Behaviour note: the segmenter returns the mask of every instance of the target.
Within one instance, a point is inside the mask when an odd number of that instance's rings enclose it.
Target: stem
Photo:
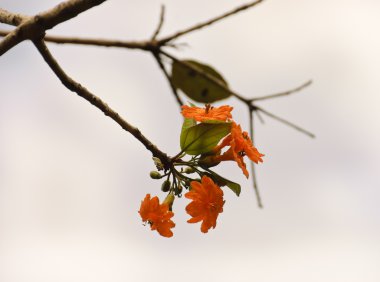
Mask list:
[[[160,32],[163,25],[165,14],[165,6],[163,5],[161,5],[161,7],[159,23],[156,29],[151,38],[151,40],[155,40],[158,35]]]
[[[259,190],[257,182],[256,177],[255,165],[254,162],[251,162],[251,175],[253,182],[253,187],[255,192],[257,203],[259,208],[263,208],[263,206]],[[254,117],[253,112],[249,107],[250,125],[250,137],[253,143],[254,139],[253,140],[254,136],[253,137],[254,130]]]
[[[178,38],[184,35],[200,29],[222,20],[225,19],[225,18],[252,7],[262,2],[264,0],[258,0],[243,5],[221,15],[204,22],[198,24],[186,29],[179,31],[174,34],[170,36],[165,37],[158,41],[162,44],[164,44],[168,42]]]
[[[167,80],[171,88],[173,94],[177,102],[180,107],[184,104],[182,100],[180,98],[177,90],[173,84],[171,78],[164,65],[161,58],[160,57],[158,53],[152,52],[153,55],[155,59],[163,73]]]
[[[297,130],[298,131],[303,133],[307,135],[312,138],[315,138],[315,135],[312,133],[290,122],[269,112],[259,107],[255,106],[257,110],[262,112],[262,113],[267,115],[268,116],[272,117],[272,118],[277,120]]]
[[[312,84],[312,80],[310,80],[299,86],[293,89],[287,91],[274,94],[264,96],[251,99],[251,102],[259,101],[269,99],[280,97],[290,95],[300,91],[309,86]]]

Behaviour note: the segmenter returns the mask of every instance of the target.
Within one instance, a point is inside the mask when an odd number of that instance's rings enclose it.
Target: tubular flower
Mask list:
[[[223,196],[223,192],[220,187],[215,184],[212,179],[206,176],[202,176],[201,182],[195,181],[190,182],[191,190],[185,194],[186,198],[194,200],[186,206],[186,212],[193,217],[186,222],[195,223],[203,221],[201,225],[201,231],[206,234],[210,228],[215,228],[218,215],[223,212],[223,207],[224,203]]]
[[[194,107],[190,107],[186,105],[184,105],[180,108],[182,108],[181,114],[186,118],[190,118],[195,120],[199,122],[210,121],[227,121],[231,119],[232,119],[231,110],[232,112],[233,107],[226,105],[218,107],[213,107],[209,104],[206,104],[205,108]]]
[[[262,158],[263,154],[262,154],[254,147],[250,138],[247,132],[243,132],[240,125],[237,125],[234,121],[232,124],[231,133],[223,140],[221,144],[216,147],[213,151],[218,152],[226,146],[231,146],[226,152],[219,156],[214,157],[219,161],[224,161],[231,160],[236,161],[238,165],[242,170],[244,175],[248,178],[249,174],[246,168],[246,165],[243,158],[244,156],[248,156],[249,159],[257,164],[259,162],[263,162]]]
[[[147,222],[151,225],[151,230],[156,230],[161,236],[168,237],[173,237],[173,232],[169,229],[175,227],[174,222],[170,219],[174,216],[173,212],[169,211],[169,206],[166,204],[159,204],[159,200],[157,196],[150,198],[150,194],[147,194],[141,204],[139,212],[143,222]]]

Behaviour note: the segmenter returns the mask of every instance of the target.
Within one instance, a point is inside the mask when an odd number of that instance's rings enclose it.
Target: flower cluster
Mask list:
[[[191,201],[186,207],[186,212],[192,217],[186,222],[191,223],[201,222],[201,231],[206,234],[210,228],[215,228],[219,214],[223,212],[224,203],[222,186],[229,187],[238,197],[241,189],[240,185],[225,178],[214,172],[210,168],[224,161],[235,161],[248,179],[249,175],[244,160],[245,155],[252,161],[256,163],[262,162],[263,155],[254,146],[248,133],[242,130],[240,125],[235,122],[232,118],[231,112],[233,108],[229,106],[213,107],[207,103],[204,109],[194,106],[182,106],[182,114],[185,118],[182,128],[180,139],[181,151],[172,160],[170,168],[165,171],[159,159],[155,158],[155,163],[158,170],[151,172],[151,178],[156,179],[166,178],[161,187],[162,191],[168,193],[166,198],[161,205],[157,196],[151,198],[149,193],[141,203],[139,214],[144,222],[149,223],[151,230],[155,230],[164,237],[173,237],[172,229],[176,226],[171,219],[174,215],[171,208],[176,197],[181,197],[184,188],[189,191],[183,195]],[[190,160],[184,160],[185,156],[190,156]]]

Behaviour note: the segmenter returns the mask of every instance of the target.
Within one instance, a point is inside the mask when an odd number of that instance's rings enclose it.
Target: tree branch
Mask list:
[[[87,39],[71,37],[49,36],[45,36],[45,41],[60,44],[69,44],[92,45],[106,47],[114,47],[134,49],[139,49],[148,51],[163,46],[169,46],[168,42],[181,36],[200,29],[222,20],[230,16],[252,7],[264,1],[265,0],[257,0],[236,8],[219,16],[181,31],[158,40],[155,40],[161,29],[164,19],[164,6],[162,6],[159,24],[155,32],[150,40],[141,42],[100,39],[91,38]],[[4,10],[6,12],[3,17],[6,22],[13,25],[19,25],[23,20],[24,16],[16,17],[16,20],[11,20],[11,17],[17,16]],[[71,0],[60,4],[56,7],[52,9],[60,9],[60,6],[66,3],[77,2],[87,2],[85,3],[99,2],[97,5],[107,0]],[[44,18],[48,14],[52,13],[51,10],[36,16]],[[0,31],[0,36],[8,36],[11,32],[4,31]],[[14,42],[15,45],[28,38],[20,38],[18,42]],[[0,21],[2,20],[1,13],[0,14]],[[37,38],[40,36],[35,36],[32,38]],[[69,20],[67,18],[61,21]],[[43,30],[49,29],[48,27]]]
[[[32,17],[30,17],[20,22],[19,16],[8,12],[2,9],[3,18],[4,20],[8,18],[7,23],[19,23],[16,29],[7,35],[0,43],[0,56],[21,42],[27,39],[33,40],[44,36],[46,30],[50,29],[59,24],[75,17],[79,14],[89,9],[102,3],[107,0],[69,0],[59,4],[53,8],[45,12],[40,13]]]
[[[151,46],[149,41],[131,41],[109,40],[105,39],[87,38],[89,39],[83,38],[69,37],[55,36],[47,35],[43,38],[45,42],[48,42],[60,44],[68,44],[85,45],[105,47],[112,47],[132,49],[150,50]],[[0,36],[6,36],[11,32],[3,30],[0,30]]]
[[[28,16],[19,14],[12,13],[4,9],[0,8],[0,22],[2,23],[11,25],[16,26],[20,25],[23,21],[29,18]]]
[[[170,42],[180,37],[211,25],[237,13],[257,5],[265,0],[257,0],[238,7],[221,15],[157,40],[164,21],[164,6],[162,6],[159,23],[150,40],[142,41],[125,41],[101,39],[52,36],[45,36],[45,31],[63,22],[75,17],[79,14],[106,1],[107,0],[68,0],[47,11],[38,14],[32,17],[12,13],[0,8],[0,22],[11,25],[18,26],[12,31],[0,31],[0,35],[5,37],[0,43],[0,56],[21,42],[28,39],[32,40],[45,61],[60,80],[69,90],[73,91],[99,109],[142,143],[153,155],[161,160],[166,170],[172,165],[172,159],[153,144],[136,128],[123,119],[103,101],[67,75],[54,58],[46,46],[45,41],[61,44],[65,43],[109,47],[114,47],[145,50],[151,53],[165,76],[179,105],[183,104],[164,64],[161,55],[166,57],[194,71],[219,87],[225,90],[248,106],[250,122],[250,134],[253,141],[254,112],[261,121],[260,112],[289,126],[311,137],[315,136],[306,130],[255,105],[254,102],[289,95],[302,90],[311,84],[311,80],[296,88],[284,92],[248,99],[231,90],[217,79],[201,69],[178,59],[165,51],[163,47],[174,47],[178,45]],[[251,162],[251,169],[254,188],[259,208],[263,208],[256,178],[255,166]]]
[[[57,62],[50,52],[43,40],[35,40],[34,43],[40,54],[41,54],[45,61],[60,80],[64,86],[73,92],[77,93],[81,97],[83,98],[102,111],[105,115],[109,117],[121,126],[122,128],[130,133],[145,146],[148,150],[152,152],[153,156],[159,158],[163,164],[166,169],[171,165],[171,160],[169,156],[165,153],[160,150],[141,133],[139,129],[135,127],[130,124],[120,116],[117,112],[112,109],[104,102],[98,97],[93,94],[88,90],[80,84],[67,75]]]

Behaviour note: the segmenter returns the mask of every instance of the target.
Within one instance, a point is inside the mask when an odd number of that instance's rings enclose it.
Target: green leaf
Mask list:
[[[216,83],[206,78],[197,72],[193,69],[185,65],[175,61],[172,65],[172,82],[175,87],[182,90],[186,95],[195,101],[205,103],[210,103],[227,98],[232,95],[231,93]],[[182,62],[191,66],[207,74],[212,77],[223,85],[228,89],[228,85],[224,78],[214,69],[210,66],[203,64],[193,60],[183,60]]]
[[[203,123],[196,125],[190,126],[196,122],[191,119],[185,119],[183,124],[180,138],[180,142],[181,150],[185,152],[190,155],[196,155],[208,152],[212,150],[219,142],[225,136],[230,133],[231,125],[230,123],[209,124]],[[193,121],[193,123],[190,122]]]
[[[185,118],[182,126],[182,131],[184,131],[196,125],[196,121],[194,119],[190,118]]]
[[[215,183],[221,186],[226,186],[230,188],[237,196],[239,196],[241,192],[241,187],[239,184],[229,180],[225,178],[210,170],[207,170],[210,174]]]
[[[187,138],[188,133],[188,129],[196,125],[196,121],[193,119],[185,118],[182,127],[180,137],[180,144],[182,144],[184,143]],[[181,149],[183,149],[182,146],[183,145],[181,145]]]

